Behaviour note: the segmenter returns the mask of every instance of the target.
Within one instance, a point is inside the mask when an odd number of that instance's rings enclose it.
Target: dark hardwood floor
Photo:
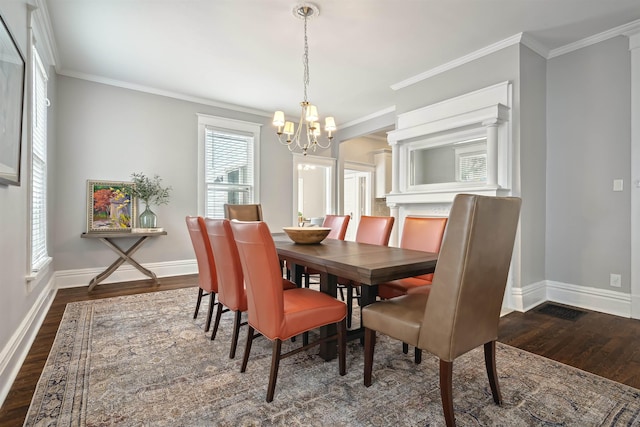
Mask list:
[[[525,313],[512,313],[502,318],[500,324],[499,341],[558,361],[636,388],[640,388],[640,321],[589,311],[575,320],[568,320],[541,313],[535,309]],[[95,299],[196,286],[197,275],[161,279],[159,286],[146,281],[101,285],[88,295],[86,287],[59,290],[33,345],[0,411],[0,426],[6,427],[22,425],[38,380],[45,363],[67,303]]]

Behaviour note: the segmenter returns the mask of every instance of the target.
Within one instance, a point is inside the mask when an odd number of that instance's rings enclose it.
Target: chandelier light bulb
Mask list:
[[[273,125],[279,127],[279,128],[285,125],[285,119],[284,112],[282,111],[276,111],[274,115],[273,121]]]
[[[329,132],[334,131],[336,130],[336,126],[335,122],[334,117],[327,117],[325,120],[325,131]]]
[[[306,120],[309,122],[314,122],[318,120],[318,114],[317,107],[314,105],[308,105],[307,107]]]
[[[284,125],[284,133],[289,136],[293,135],[295,131],[295,127],[293,122],[289,121],[287,121]]]

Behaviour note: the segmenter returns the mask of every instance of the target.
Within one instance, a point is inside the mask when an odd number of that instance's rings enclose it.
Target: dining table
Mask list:
[[[436,253],[332,239],[326,239],[317,244],[296,244],[285,236],[274,236],[274,241],[278,255],[291,269],[293,282],[301,286],[304,267],[309,267],[320,272],[320,291],[337,298],[337,277],[351,280],[361,284],[360,307],[376,302],[379,285],[393,280],[431,273],[435,270],[438,254]],[[337,349],[335,342],[331,341],[320,345],[320,356],[329,361],[337,356]],[[335,324],[320,328],[320,337],[326,337],[336,333]],[[348,331],[348,338],[351,339],[362,336],[362,330],[358,329]]]

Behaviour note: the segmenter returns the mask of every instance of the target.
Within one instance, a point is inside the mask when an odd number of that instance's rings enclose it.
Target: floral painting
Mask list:
[[[87,198],[88,202],[87,211],[87,232],[116,231],[131,231],[135,214],[135,200],[128,190],[132,187],[132,182],[98,181],[89,180],[87,187]]]

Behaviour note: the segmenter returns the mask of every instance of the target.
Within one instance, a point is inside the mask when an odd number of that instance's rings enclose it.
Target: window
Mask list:
[[[32,93],[32,121],[30,190],[31,194],[31,274],[36,273],[50,261],[47,251],[47,141],[47,109],[49,102],[47,98],[47,73],[34,46],[33,50],[32,67],[33,82]]]
[[[475,145],[455,149],[456,171],[456,179],[460,182],[486,182],[487,178],[487,159],[486,144],[473,144]]]
[[[198,210],[200,214],[210,218],[224,218],[224,204],[242,204],[259,203],[259,197],[256,180],[259,175],[258,160],[258,153],[260,125],[252,123],[235,120],[203,115],[199,115],[199,185]]]

